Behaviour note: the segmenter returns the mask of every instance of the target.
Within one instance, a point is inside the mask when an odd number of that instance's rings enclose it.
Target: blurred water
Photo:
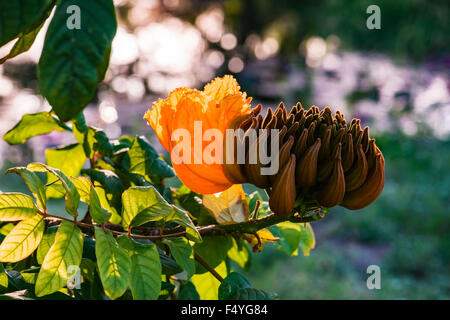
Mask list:
[[[197,16],[193,24],[166,13],[160,14],[160,1],[133,1],[126,21],[120,21],[118,31],[113,43],[111,63],[104,82],[100,85],[97,98],[85,111],[89,124],[102,128],[113,138],[125,134],[150,133],[141,118],[144,113],[158,97],[166,97],[168,92],[178,87],[187,86],[200,88],[218,74],[233,73],[241,79],[241,86],[254,96],[254,106],[261,101],[265,107],[275,107],[281,99],[288,105],[307,101],[321,107],[326,106],[343,111],[348,119],[354,116],[362,119],[363,125],[370,125],[373,133],[399,130],[410,136],[424,130],[439,139],[448,139],[450,131],[450,114],[449,71],[444,62],[440,65],[398,65],[390,58],[380,54],[341,50],[339,39],[334,35],[327,38],[311,37],[299,43],[299,55],[287,58],[278,54],[279,44],[275,36],[268,35],[263,38],[253,33],[247,36],[244,43],[238,44],[237,39],[224,23],[224,13],[219,7],[212,7]],[[38,93],[35,67],[43,44],[45,25],[31,50],[0,67],[0,136],[15,125],[23,114],[51,109],[48,104]],[[56,133],[31,139],[29,145],[36,160],[42,160],[44,148],[70,142],[71,136]],[[0,141],[0,165],[5,159],[22,162],[20,151]],[[115,1],[118,6],[123,6],[131,1]],[[11,43],[1,50],[0,56],[11,47]],[[176,7],[177,1],[163,4]]]

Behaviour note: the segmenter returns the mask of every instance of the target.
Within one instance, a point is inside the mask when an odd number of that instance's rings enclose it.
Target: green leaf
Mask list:
[[[182,272],[183,270],[176,262],[176,261],[159,250],[160,259],[162,266],[162,271],[164,274],[169,276],[172,275]]]
[[[123,212],[122,216],[123,218],[122,223],[125,229],[131,226],[138,226],[151,221],[157,221],[162,220],[166,223],[172,222],[186,227],[187,234],[193,241],[201,241],[201,237],[187,213],[187,212],[173,205],[169,204],[153,186],[142,186],[138,187],[132,187],[128,189],[122,194]]]
[[[24,259],[33,253],[38,246],[42,238],[44,232],[44,228],[43,216],[39,215],[35,215],[34,217],[19,222],[3,241],[0,246],[0,262],[17,262]]]
[[[216,236],[212,237],[205,237],[201,243],[196,243],[194,246],[194,251],[200,255],[210,266],[214,268],[226,259],[228,250],[232,247],[232,242],[230,236]],[[204,273],[208,271],[200,264],[196,261],[196,273]]]
[[[15,43],[13,47],[7,55],[0,59],[0,64],[4,63],[7,60],[13,58],[18,55],[29,50],[33,44],[37,35],[41,29],[52,10],[53,4],[42,14],[40,21],[35,24],[39,24],[35,28],[31,27],[24,32],[22,32],[19,38]]]
[[[301,224],[300,240],[299,244],[301,249],[302,249],[304,256],[308,256],[311,249],[315,248],[315,237],[314,232],[310,223]]]
[[[266,291],[253,288],[251,284],[244,275],[236,272],[233,272],[228,275],[220,285],[218,291],[218,296],[220,300],[271,300],[277,297],[277,295]]]
[[[110,142],[104,131],[100,129],[92,127],[88,127],[86,132],[84,136],[83,146],[85,154],[88,158],[92,158],[95,152],[99,152],[102,155],[107,156],[111,156],[113,152],[113,147]]]
[[[25,143],[27,139],[31,138],[38,135],[44,135],[50,133],[54,131],[70,131],[70,128],[63,124],[58,119],[47,112],[39,112],[41,113],[29,114],[25,114],[19,122],[2,137],[8,144],[12,145],[21,144]]]
[[[51,227],[46,230],[38,247],[36,253],[36,257],[38,264],[42,264],[44,260],[46,255],[50,249],[53,244],[54,244],[56,233],[58,229],[57,227]]]
[[[100,277],[106,294],[112,299],[116,299],[124,294],[131,280],[131,259],[127,252],[119,246],[111,233],[103,231],[101,228],[96,227],[95,230],[96,245],[95,250]]]
[[[243,288],[238,290],[237,290],[234,295],[233,295],[228,299],[233,300],[272,300],[278,298],[277,294],[258,289],[252,288]]]
[[[0,221],[16,221],[25,219],[33,217],[37,214],[37,209],[32,198],[30,196],[20,193],[0,193]]]
[[[70,276],[68,272],[69,267],[74,266],[78,267],[81,261],[83,248],[83,235],[79,228],[72,223],[67,221],[62,221],[56,234],[54,243],[46,255],[41,267],[36,283],[35,290],[35,294],[39,297],[53,293],[64,287],[67,283]]]
[[[195,262],[193,258],[193,250],[189,242],[186,238],[172,238],[168,239],[164,239],[163,242],[164,244],[168,245],[171,253],[177,263],[186,271],[188,279],[192,277],[195,272]]]
[[[220,285],[218,291],[218,296],[220,300],[226,300],[231,299],[234,294],[235,294],[237,290],[245,288],[251,288],[252,286],[250,282],[248,281],[246,277],[241,274],[236,272],[233,272],[228,275]]]
[[[160,220],[170,214],[174,209],[159,193],[153,186],[146,186],[144,187],[132,187],[128,189],[122,194],[123,212],[123,219],[122,223],[125,229],[131,226],[137,226],[146,222]]]
[[[173,168],[160,158],[157,152],[144,136],[136,136],[128,152],[129,157],[130,161],[130,166],[129,170],[131,173],[135,173],[152,177],[158,176],[159,177],[171,177],[175,175]]]
[[[180,289],[178,297],[179,300],[200,300],[200,297],[194,285],[189,281],[185,282],[181,282]]]
[[[66,191],[65,202],[65,206],[68,213],[73,216],[77,216],[77,209],[79,204],[80,196],[74,184],[61,170],[39,163],[31,163],[26,167],[32,171],[43,172],[49,172],[56,176],[61,182],[63,187]]]
[[[30,269],[24,270],[20,272],[25,282],[31,285],[35,285],[40,268],[38,267],[31,267]]]
[[[2,263],[0,263],[0,287],[8,288],[8,277],[4,268],[4,267]]]
[[[103,78],[101,70],[105,70],[105,56],[111,44],[116,31],[117,25],[113,3],[111,0],[98,0],[94,1],[76,0],[60,0],[47,32],[43,49],[39,62],[39,81],[41,93],[46,97],[55,112],[62,121],[67,121],[77,116],[80,111],[84,109],[94,96],[97,85]],[[80,8],[81,16],[81,29],[68,29],[66,23],[68,18],[67,7],[75,4]]]
[[[283,222],[269,228],[275,237],[276,236],[280,238],[279,244],[283,250],[289,255],[294,256],[298,255],[298,248],[301,248],[305,256],[309,255],[309,251],[315,246],[315,242],[314,233],[309,223],[302,224],[298,224],[290,222]]]
[[[75,177],[79,175],[81,169],[86,161],[86,157],[80,144],[72,144],[61,148],[51,149],[46,149],[46,164],[51,167],[59,169],[65,174],[70,177],[70,176]],[[59,177],[54,177],[50,172],[47,176],[47,184],[54,182]],[[59,197],[59,194],[51,191],[51,189],[47,189],[47,197]]]
[[[1,23],[0,32],[0,46],[2,46],[8,42],[21,35],[21,34],[29,32],[29,29],[42,20],[42,16],[49,8],[49,6],[52,1],[48,0],[37,1],[33,0],[23,0],[19,1],[0,1],[0,19]]]
[[[32,171],[24,167],[14,167],[16,168],[11,168],[6,171],[5,174],[16,173],[20,175],[25,182],[35,198],[39,208],[44,209],[46,208],[46,198],[44,186],[40,178]]]
[[[200,296],[200,299],[205,300],[218,300],[218,290],[220,283],[210,272],[206,272],[202,274],[196,274],[192,277],[191,281],[195,286],[197,291]],[[221,277],[225,278],[227,273],[227,269],[225,261],[224,261],[214,269]]]
[[[94,222],[99,223],[103,223],[108,221],[111,216],[111,212],[105,209],[101,206],[100,200],[95,189],[90,180],[85,177],[79,177],[70,179],[74,182],[74,184],[77,190],[80,195],[82,201],[89,205],[89,212]]]
[[[104,169],[93,169],[89,168],[87,169],[81,169],[81,173],[88,176],[95,181],[96,181],[105,187],[106,192],[111,194],[120,193],[123,191],[123,186],[121,181],[117,174],[112,171]]]
[[[153,300],[158,298],[161,288],[161,274],[162,270],[158,251],[155,245],[151,244],[144,244],[138,243],[125,236],[121,236],[117,240],[120,246],[127,250],[131,257],[131,290],[134,300]]]
[[[300,236],[301,228],[300,224],[296,224],[288,221],[287,222],[283,222],[269,228],[270,231],[276,230],[278,229],[279,231],[274,233],[273,232],[274,236],[279,236],[280,240],[279,242],[283,250],[289,255],[294,256],[298,256],[298,249],[300,242]]]
[[[232,248],[229,250],[227,254],[229,258],[236,262],[242,269],[246,271],[249,269],[251,262],[251,257],[252,257],[248,246],[244,240],[240,239],[236,240],[235,238],[232,238],[233,244]]]

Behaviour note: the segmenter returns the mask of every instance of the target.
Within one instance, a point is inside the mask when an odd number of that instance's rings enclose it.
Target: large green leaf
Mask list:
[[[0,245],[0,262],[17,262],[24,259],[33,253],[38,246],[42,238],[44,232],[44,228],[43,216],[39,215],[35,215],[34,217],[24,220],[17,224],[14,228],[6,237]]]
[[[125,236],[118,238],[119,245],[127,250],[131,257],[132,266],[131,269],[131,290],[134,300],[153,300],[158,298],[161,287],[161,275],[162,269],[158,251],[155,245],[151,244],[144,244],[138,243]]]
[[[43,17],[49,9],[49,5],[54,1],[50,0],[43,0],[39,1],[33,0],[23,0],[19,1],[0,1],[0,47],[24,33],[28,33],[37,24],[39,24]]]
[[[27,195],[20,193],[0,193],[0,221],[16,221],[25,219],[30,218],[37,214],[37,209],[31,197]]]
[[[56,176],[61,182],[64,189],[66,193],[65,200],[65,206],[68,213],[73,216],[77,216],[77,210],[80,200],[80,196],[74,184],[69,177],[66,176],[61,170],[39,163],[31,163],[26,167],[32,171],[43,172],[49,172]]]
[[[167,216],[164,218],[164,222],[167,223],[172,222],[180,225],[185,227],[186,229],[186,234],[189,239],[195,241],[195,242],[199,242],[203,241],[199,233],[188,214],[187,211],[181,209],[175,206],[173,206],[174,210]]]
[[[25,114],[19,122],[2,137],[7,143],[11,145],[22,144],[28,139],[38,135],[44,135],[50,133],[54,131],[63,131],[70,130],[70,128],[63,124],[58,119],[47,112],[39,112],[41,113],[29,114]]]
[[[55,237],[54,243],[46,255],[41,267],[36,283],[35,289],[35,293],[38,297],[56,292],[65,286],[69,279],[68,268],[72,266],[78,267],[81,261],[83,248],[83,235],[79,228],[72,223],[67,221],[62,221]]]
[[[116,31],[117,25],[113,3],[111,0],[98,0],[94,1],[78,0],[60,0],[47,32],[43,49],[39,63],[39,81],[41,92],[47,99],[55,112],[62,121],[67,121],[76,117],[79,113],[93,98],[97,85],[103,78],[104,70],[108,66],[104,63],[106,54],[111,44]],[[72,5],[76,5],[80,8],[81,16],[81,29],[69,29],[66,24],[68,17],[67,8]]]
[[[72,144],[61,148],[51,149],[46,149],[46,164],[51,167],[59,169],[68,176],[75,177],[79,175],[81,169],[86,161],[86,157],[80,144]],[[58,178],[49,174],[47,180],[48,184],[53,182]]]
[[[54,243],[55,239],[56,233],[58,229],[56,226],[52,226],[54,227],[47,228],[37,249],[36,254],[36,259],[39,264],[42,264],[48,252]]]
[[[205,237],[201,243],[196,243],[194,246],[194,251],[200,255],[210,266],[214,268],[226,259],[228,250],[232,247],[232,242],[230,236],[216,236],[212,237]],[[200,264],[196,262],[196,273],[200,274],[208,271]]]
[[[18,55],[29,50],[33,44],[39,32],[45,23],[45,21],[51,13],[54,3],[51,3],[42,14],[38,20],[26,30],[19,35],[19,39],[16,41],[14,45],[10,51],[7,55],[0,59],[0,64],[4,63],[7,60],[13,58]],[[52,2],[50,0],[46,2]]]
[[[122,194],[123,212],[123,225],[126,229],[130,226],[135,226],[150,221],[160,220],[170,214],[174,209],[159,193],[153,186],[146,186],[144,187],[132,187],[128,189]]]
[[[24,167],[14,167],[16,168],[11,168],[6,171],[5,174],[9,174],[13,172],[19,174],[25,182],[35,198],[39,208],[44,209],[46,208],[46,198],[44,186],[41,179],[32,171]]]
[[[129,170],[130,172],[148,176],[151,177],[157,176],[162,177],[171,177],[175,175],[173,168],[168,165],[164,160],[160,158],[157,152],[144,136],[136,136],[128,152],[129,157],[130,161],[130,166]]]
[[[140,186],[138,187],[132,187],[126,190],[122,195],[123,212],[122,216],[123,218],[122,223],[125,228],[132,226],[138,226],[150,221],[157,221],[162,220],[166,223],[172,222],[186,227],[187,235],[191,237],[194,241],[201,241],[201,238],[195,226],[186,211],[168,203],[156,189],[152,186]]]
[[[110,299],[115,299],[123,295],[130,284],[131,276],[131,259],[127,252],[119,246],[117,242],[111,233],[103,231],[101,228],[95,227],[95,233],[96,243],[95,250],[100,277],[106,294]]]
[[[195,262],[193,259],[193,250],[189,242],[186,238],[172,238],[168,239],[164,239],[163,242],[164,244],[168,245],[173,257],[176,261],[187,273],[188,279],[192,277],[195,272]]]

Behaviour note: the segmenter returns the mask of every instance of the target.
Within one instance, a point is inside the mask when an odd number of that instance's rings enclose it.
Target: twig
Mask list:
[[[225,281],[224,280],[214,269],[214,268],[211,267],[198,253],[194,252],[194,257],[196,261],[197,261],[211,273],[215,278],[221,282]]]

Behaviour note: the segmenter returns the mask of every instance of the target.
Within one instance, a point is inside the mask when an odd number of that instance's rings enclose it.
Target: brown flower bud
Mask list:
[[[346,174],[345,178],[346,186],[346,191],[350,191],[354,190],[363,184],[366,179],[367,175],[368,169],[367,161],[363,149],[362,144],[360,144],[356,154],[356,158],[352,167]]]
[[[384,156],[380,153],[376,155],[374,167],[366,180],[360,187],[353,191],[346,193],[342,202],[340,205],[348,209],[355,210],[363,208],[367,206],[373,202],[377,198],[381,192],[384,186],[385,179],[384,162]]]
[[[293,210],[294,204],[296,197],[295,175],[296,159],[295,155],[291,154],[288,162],[281,170],[278,174],[273,184],[272,190],[270,195],[269,204],[270,208],[275,214],[285,216],[290,214]]]
[[[299,102],[288,112],[281,102],[274,112],[269,108],[265,117],[253,113],[250,117],[254,120],[250,122],[248,118],[242,119],[242,127],[246,129],[281,129],[277,137],[258,136],[257,146],[245,145],[247,157],[245,164],[237,166],[224,166],[224,171],[227,177],[231,177],[230,181],[249,182],[261,188],[272,189],[269,201],[272,210],[278,214],[290,214],[296,198],[325,207],[331,207],[339,204],[350,209],[359,209],[373,202],[380,194],[384,185],[384,159],[374,139],[370,139],[368,126],[362,130],[360,119],[352,119],[348,125],[342,113],[337,110],[334,116],[330,108],[326,107],[322,110],[315,106],[305,111]],[[266,176],[261,174],[261,169],[269,165],[262,164],[258,154],[257,163],[249,163],[249,154],[255,155],[262,139],[266,139],[265,154],[278,157],[280,170],[277,174]],[[271,151],[270,140],[278,137],[280,149],[276,155]]]
[[[316,197],[320,205],[324,207],[332,207],[337,205],[343,200],[345,192],[345,181],[344,172],[342,167],[341,158],[339,157],[334,160],[334,161],[332,174],[330,176],[321,188],[320,188]]]
[[[317,168],[318,154],[321,144],[320,138],[317,138],[316,142],[312,146],[308,148],[304,155],[299,162],[296,169],[296,180],[297,184],[301,187],[310,187],[315,183],[317,174]]]

